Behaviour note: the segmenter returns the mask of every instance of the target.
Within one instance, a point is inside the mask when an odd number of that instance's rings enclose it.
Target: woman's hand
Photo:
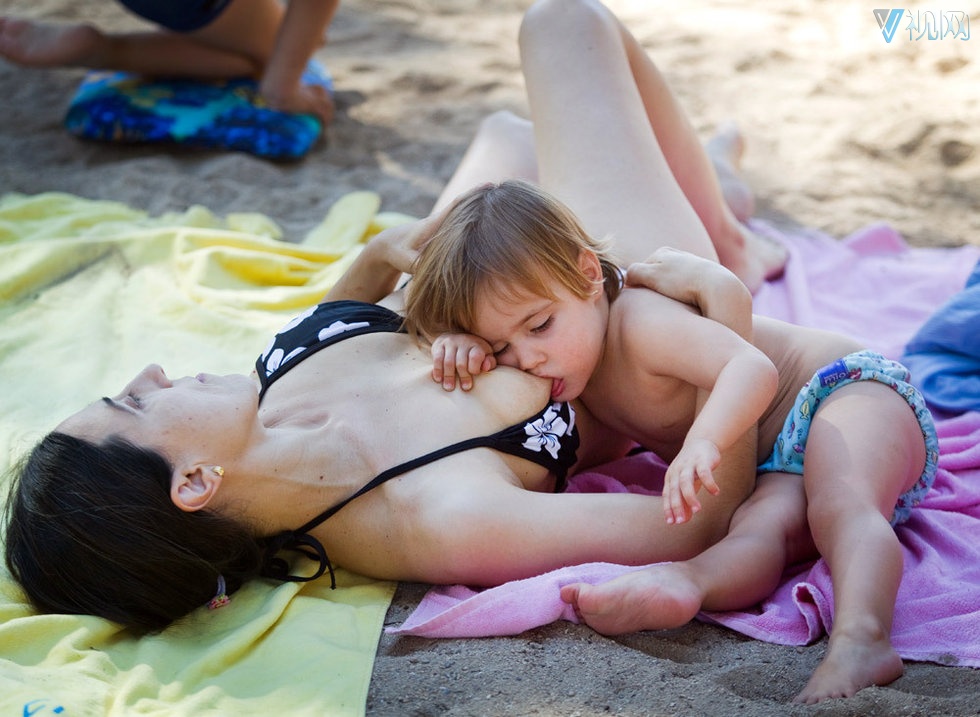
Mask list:
[[[700,298],[704,290],[704,279],[719,267],[717,263],[690,253],[668,247],[661,247],[643,262],[635,263],[628,267],[625,280],[627,285],[645,287],[681,302],[700,308]]]
[[[751,342],[753,325],[752,308],[752,294],[737,276],[717,262],[686,252],[667,247],[661,247],[645,261],[629,265],[625,279],[626,285],[651,289],[668,297],[694,307],[704,316],[726,326],[745,340]]]
[[[419,252],[432,238],[441,226],[447,216],[456,205],[458,200],[422,219],[388,228],[384,230],[371,239],[371,244],[376,244],[382,247],[382,253],[388,265],[400,272],[412,273],[414,264]]]
[[[420,249],[431,239],[455,204],[455,202],[425,218],[385,229],[371,239],[342,277],[326,295],[325,300],[349,299],[367,302],[378,302],[393,292],[402,273],[411,273]]]
[[[432,377],[435,382],[440,383],[447,392],[455,389],[457,376],[460,388],[465,392],[473,387],[473,377],[493,370],[496,366],[496,360],[489,344],[478,336],[467,334],[444,334],[433,340],[431,352],[433,359]]]

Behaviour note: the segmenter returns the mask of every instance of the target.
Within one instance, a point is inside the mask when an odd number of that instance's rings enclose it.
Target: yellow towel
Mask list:
[[[9,466],[57,422],[100,396],[116,394],[146,363],[159,362],[170,375],[247,372],[274,332],[294,314],[319,300],[351,261],[367,236],[406,217],[379,213],[376,195],[357,192],[341,199],[304,245],[280,242],[277,225],[262,215],[232,215],[222,221],[200,206],[181,214],[154,218],[121,204],[50,193],[31,197],[11,194],[0,199],[0,460],[5,498]],[[158,635],[137,638],[107,621],[90,617],[34,614],[4,566],[0,573],[0,714],[79,715],[136,714],[187,715],[363,715],[377,641],[394,586],[338,570],[338,590],[330,591],[328,579],[302,585],[254,581],[235,594],[229,606],[211,612],[204,608]]]

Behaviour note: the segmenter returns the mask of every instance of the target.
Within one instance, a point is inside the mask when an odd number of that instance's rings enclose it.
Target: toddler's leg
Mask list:
[[[561,592],[562,599],[574,606],[581,619],[598,632],[609,635],[645,630],[674,628],[687,623],[701,610],[730,610],[750,607],[770,595],[777,586],[785,566],[815,554],[806,525],[806,505],[802,480],[798,475],[773,473],[760,476],[756,490],[735,512],[728,535],[696,557],[683,562],[663,563],[630,573],[600,585],[576,584],[565,586]]]
[[[808,505],[808,519],[815,544],[829,566],[833,582],[835,613],[826,656],[796,700],[809,704],[833,697],[847,697],[868,686],[886,684],[901,676],[904,667],[890,640],[894,607],[903,567],[900,542],[888,521],[899,495],[916,483],[925,463],[925,448],[920,427],[909,405],[894,390],[878,382],[864,381],[847,385],[826,398],[813,418],[805,459],[804,476]]]

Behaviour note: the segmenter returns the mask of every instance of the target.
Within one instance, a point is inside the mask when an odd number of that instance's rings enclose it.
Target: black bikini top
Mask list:
[[[296,530],[285,531],[266,540],[268,558],[262,574],[287,581],[306,581],[318,578],[326,571],[330,571],[332,588],[335,584],[333,568],[321,543],[308,533],[357,498],[391,479],[445,457],[480,447],[485,447],[530,460],[545,467],[556,476],[556,492],[563,489],[567,472],[574,463],[579,442],[573,409],[569,404],[554,402],[524,421],[490,435],[470,438],[436,450],[384,471],[347,498],[325,510]],[[256,363],[261,386],[260,401],[272,383],[312,354],[338,342],[363,334],[379,332],[404,332],[403,321],[398,314],[378,305],[345,300],[323,303],[310,309],[294,319],[278,333]],[[287,562],[275,554],[282,550],[296,550],[319,562],[319,569],[311,577],[291,576]]]

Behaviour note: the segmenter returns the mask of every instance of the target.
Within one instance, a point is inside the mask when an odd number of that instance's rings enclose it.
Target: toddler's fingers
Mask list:
[[[470,370],[470,349],[463,347],[457,347],[455,355],[454,374],[458,376],[459,380],[460,386],[465,392],[472,388],[472,373]]]
[[[714,478],[713,473],[709,466],[699,470],[698,476],[703,487],[712,495],[718,495],[721,491]]]
[[[681,485],[681,499],[683,503],[685,514],[688,514],[688,510],[692,514],[700,511],[701,505],[697,497],[697,492],[696,483],[692,476],[692,479],[683,481]]]
[[[474,346],[469,349],[467,360],[467,367],[470,374],[477,375],[484,371],[483,366],[485,362],[486,352],[478,347]]]
[[[685,522],[687,514],[687,507],[682,496],[682,490],[675,480],[671,485],[669,489],[665,491],[663,495],[665,512],[668,524],[682,523]]]
[[[472,379],[468,370],[466,351],[460,346],[451,346],[447,352],[443,364],[443,389],[450,391],[455,389],[458,381],[460,388],[467,391],[472,385]]]
[[[432,378],[437,383],[442,383],[444,373],[443,369],[445,358],[445,347],[441,344],[437,343],[432,346],[431,352],[433,361]]]
[[[452,347],[448,347],[444,354],[442,364],[442,385],[445,390],[450,391],[454,390],[456,386],[457,366],[457,350]]]

